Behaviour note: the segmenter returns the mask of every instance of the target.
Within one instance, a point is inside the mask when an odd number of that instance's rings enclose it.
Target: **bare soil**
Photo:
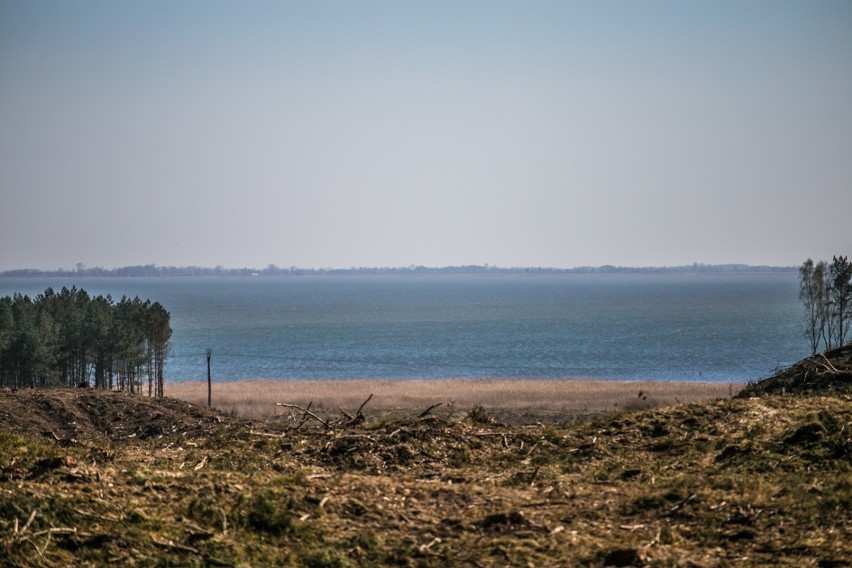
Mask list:
[[[154,399],[117,392],[108,392],[89,389],[23,389],[15,392],[0,389],[0,428],[35,437],[50,438],[68,444],[85,439],[94,442],[111,443],[137,439],[161,438],[165,435],[196,438],[209,433],[216,426],[229,418],[219,413],[175,399]]]
[[[852,550],[852,397],[842,393],[765,395],[621,412],[553,424],[506,424],[481,406],[461,412],[446,406],[372,412],[369,406],[317,413],[294,408],[272,420],[251,420],[171,399],[160,400],[86,390],[0,391],[0,566],[442,566],[851,566]]]

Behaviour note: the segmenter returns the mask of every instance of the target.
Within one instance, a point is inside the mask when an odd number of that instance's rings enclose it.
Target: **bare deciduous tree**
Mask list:
[[[833,256],[832,262],[828,269],[828,276],[829,286],[828,291],[829,303],[832,315],[831,319],[830,334],[834,340],[834,346],[839,347],[844,345],[852,317],[852,265],[846,256]]]
[[[799,267],[799,297],[805,307],[805,318],[804,333],[813,354],[817,353],[822,345],[827,350],[844,345],[852,319],[852,265],[845,256],[835,257],[830,265],[824,261],[814,262],[809,258]]]
[[[803,304],[805,309],[805,322],[804,333],[809,343],[813,355],[816,354],[821,341],[820,320],[821,322],[821,308],[817,291],[820,283],[815,272],[815,265],[812,259],[808,258],[799,269],[799,278],[800,284],[799,293],[799,297]]]

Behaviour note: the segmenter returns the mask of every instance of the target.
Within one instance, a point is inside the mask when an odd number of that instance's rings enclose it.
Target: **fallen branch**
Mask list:
[[[269,437],[274,438],[278,438],[283,437],[283,433],[278,434],[274,433],[261,432],[253,430],[249,430],[249,434],[257,436]]]
[[[298,429],[305,424],[308,418],[308,414],[304,412],[300,421],[294,428],[290,428],[294,430]],[[305,410],[310,410],[310,409],[312,405],[312,401],[311,400]]]
[[[821,353],[820,356],[824,359],[827,366],[833,373],[838,374],[839,374],[839,371],[833,366],[825,355]]]
[[[823,363],[819,361],[815,360],[811,361],[816,368],[816,374],[819,375],[821,369],[824,369],[826,373],[831,373],[832,371],[830,367]]]
[[[695,494],[690,494],[687,498],[679,502],[670,509],[669,513],[672,514],[676,512],[698,496]]]
[[[424,418],[431,413],[431,411],[440,406],[444,403],[437,403],[430,406],[419,415],[418,418]]]
[[[26,523],[20,532],[20,534],[22,534],[26,532],[35,518],[38,511],[37,509],[34,509],[31,513]],[[15,532],[18,533],[17,528],[17,517],[16,520],[16,528]]]
[[[529,484],[531,487],[534,486],[535,479],[536,479],[540,470],[540,466],[537,466],[533,472],[530,479]]]
[[[352,424],[363,422],[365,418],[362,412],[367,403],[372,399],[373,395],[372,392],[365,401],[361,404],[356,413],[354,418],[349,421]]]
[[[198,549],[191,547],[175,543],[171,540],[167,541],[158,540],[152,533],[151,537],[154,544],[165,548],[169,548],[197,555],[201,554]]]
[[[361,405],[356,413],[356,417],[362,414],[362,412],[363,408],[367,405],[366,404],[372,399],[373,395],[372,392],[368,397]]]
[[[419,551],[422,553],[429,551],[433,546],[442,542],[442,538],[436,537],[431,540],[428,544],[423,544],[419,546]]]
[[[50,543],[52,535],[57,535],[78,534],[78,529],[75,527],[53,527],[27,534],[22,531],[14,535],[14,540],[19,543],[30,542],[43,559],[42,555]],[[40,549],[33,540],[36,538],[47,535],[47,539],[42,549]]]
[[[321,423],[326,429],[330,430],[331,427],[328,421],[324,420],[312,412],[308,408],[304,408],[298,405],[293,404],[281,403],[276,403],[276,406],[280,406],[285,408],[289,408],[298,410],[304,413],[304,416],[301,422],[294,429],[298,428],[306,421],[307,417],[311,417]]]
[[[202,457],[202,459],[194,466],[193,470],[197,471],[204,467],[204,466],[207,462],[208,458],[206,455]]]
[[[318,473],[316,474],[311,474],[305,477],[309,480],[314,479],[328,479],[333,477],[333,475],[329,473]],[[327,497],[321,502],[320,507],[327,501],[328,497]]]
[[[468,435],[478,437],[486,437],[499,436],[503,437],[515,435],[515,433],[511,432],[472,432]]]
[[[42,536],[46,534],[50,535],[57,534],[77,534],[79,530],[75,527],[53,527],[48,529],[42,530],[31,534],[29,538],[35,537]]]

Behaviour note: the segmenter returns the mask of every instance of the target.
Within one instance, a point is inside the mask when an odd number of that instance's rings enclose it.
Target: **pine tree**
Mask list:
[[[148,373],[150,395],[156,380],[157,396],[162,396],[165,360],[172,331],[169,325],[170,313],[158,303],[123,297],[117,305],[109,296],[90,297],[86,290],[64,288],[58,293],[49,287],[34,299],[18,294],[0,299],[0,386],[22,387],[85,386],[107,389],[117,388],[133,393],[141,391],[141,378]]]

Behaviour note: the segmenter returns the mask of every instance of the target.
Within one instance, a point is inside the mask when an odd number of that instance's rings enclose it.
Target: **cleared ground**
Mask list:
[[[154,400],[114,393],[75,391],[0,391],[0,566],[441,566],[848,566],[852,553],[852,400],[847,394],[798,394],[737,398],[630,411],[549,425],[500,425],[484,407],[462,410],[425,406],[385,413],[369,404],[357,412],[366,395],[357,392],[357,403],[337,409],[338,401],[316,416],[293,408],[271,420],[252,420],[170,399]]]

